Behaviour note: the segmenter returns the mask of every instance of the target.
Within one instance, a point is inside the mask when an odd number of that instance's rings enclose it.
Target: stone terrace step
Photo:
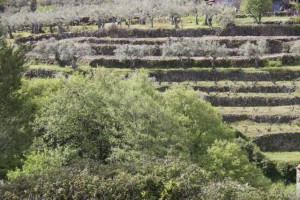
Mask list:
[[[260,114],[256,115],[242,114],[223,114],[222,116],[224,121],[228,123],[232,123],[242,121],[247,120],[259,123],[282,123],[290,123],[294,121],[295,120],[300,119],[300,115],[264,115]]]
[[[249,106],[251,107],[260,106],[264,106],[268,107],[273,106],[283,106],[300,105],[300,95],[298,94],[297,96],[293,95],[287,96],[281,96],[281,94],[275,96],[267,94],[268,95],[261,94],[261,96],[258,95],[260,94],[252,95],[246,95],[247,94],[248,93],[244,93],[245,95],[244,95],[239,94],[236,96],[226,96],[226,94],[222,94],[208,95],[199,94],[199,96],[209,102],[214,106],[225,107],[229,106],[230,107],[236,106],[245,107]]]
[[[213,92],[224,92],[243,93],[290,93],[295,92],[295,91],[297,87],[295,86],[275,85],[266,86],[260,85],[245,86],[231,85],[230,86],[226,85],[205,86],[197,85],[191,85],[191,87],[195,90],[196,90],[208,93]],[[171,88],[173,86],[157,86],[158,91],[164,91]]]
[[[194,37],[184,37],[178,38],[178,37],[146,38],[110,38],[84,37],[79,37],[75,38],[69,39],[80,43],[86,42],[98,44],[133,44],[137,45],[141,44],[152,45],[162,44],[166,42],[171,39],[174,40],[179,40],[183,38],[186,39],[195,39]],[[284,42],[288,42],[298,40],[300,40],[300,36],[204,36],[196,39],[206,40],[229,41],[233,43],[237,43],[239,41],[256,41],[261,39],[264,40],[275,40]]]
[[[218,110],[222,115],[230,114],[234,114],[239,115],[237,114],[244,115],[246,114],[251,115],[263,115],[268,116],[277,115],[285,115],[283,116],[290,115],[298,115],[300,118],[300,106],[279,106],[275,107],[219,107]]]
[[[300,70],[282,69],[284,70],[269,70],[263,71],[257,70],[251,71],[247,71],[239,69],[217,70],[204,69],[202,70],[175,70],[161,71],[157,70],[150,73],[150,77],[154,77],[158,82],[175,82],[198,81],[219,81],[223,80],[232,81],[288,81],[297,81],[297,79],[300,79]]]
[[[253,138],[253,141],[259,146],[262,151],[267,151],[271,152],[280,151],[300,151],[300,131],[299,129],[294,132],[283,132],[271,134],[267,134],[257,137]]]

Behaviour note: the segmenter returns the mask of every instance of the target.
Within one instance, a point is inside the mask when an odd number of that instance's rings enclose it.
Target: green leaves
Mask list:
[[[262,16],[266,13],[266,12],[271,11],[272,5],[272,1],[270,0],[243,0],[241,4],[241,10],[252,16],[257,24],[261,23]]]

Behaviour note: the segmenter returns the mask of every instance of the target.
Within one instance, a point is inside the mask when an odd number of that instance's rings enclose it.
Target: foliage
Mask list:
[[[221,7],[219,12],[216,16],[216,21],[222,28],[226,28],[229,24],[233,24],[234,22],[236,11],[234,7],[222,6],[224,7]]]
[[[189,59],[193,56],[195,55],[195,50],[197,47],[195,41],[190,39],[182,39],[178,41],[176,40],[170,40],[164,44],[163,43],[162,50],[162,54],[164,57],[168,57],[176,56],[180,59],[182,67],[184,65],[183,61],[183,57],[187,57]]]
[[[18,91],[21,87],[21,77],[24,70],[25,59],[24,52],[21,48],[16,48],[7,45],[4,38],[0,37],[0,110],[0,179],[5,178],[6,171],[20,165],[20,159],[22,156],[22,151],[27,148],[30,139],[29,135],[26,135],[27,126],[26,124],[28,119],[25,112],[26,106],[23,98]]]
[[[146,75],[135,73],[128,75],[128,79],[120,79],[112,72],[103,69],[88,75],[73,75],[63,82],[52,81],[56,85],[45,94],[49,97],[45,98],[41,91],[44,86],[37,81],[30,87],[25,85],[24,91],[28,91],[29,96],[41,95],[43,102],[34,123],[36,138],[31,150],[27,155],[23,167],[9,173],[10,180],[0,187],[0,195],[8,198],[48,198],[75,199],[88,198],[155,199],[212,199],[217,196],[224,199],[232,197],[242,199],[255,192],[266,194],[260,188],[268,189],[261,182],[269,183],[257,168],[249,162],[247,155],[233,140],[235,135],[222,121],[220,117],[209,104],[200,100],[196,92],[189,88],[181,87],[175,88],[162,94],[154,88]],[[218,194],[213,191],[219,183],[224,183],[224,186],[219,185]],[[224,182],[220,182],[221,178],[229,178]],[[250,193],[243,195],[242,190]],[[220,170],[217,166],[224,166]],[[50,91],[53,95],[47,95]]]
[[[211,61],[212,67],[215,68],[215,63],[217,59],[217,58],[222,57],[226,57],[228,54],[228,50],[225,45],[221,45],[218,41],[208,40],[204,42],[202,46],[204,53],[204,55],[209,57]]]
[[[182,66],[183,64],[183,57],[187,57],[189,59],[193,56],[202,56],[209,57],[211,61],[212,67],[215,68],[215,63],[218,57],[226,57],[228,53],[228,50],[225,45],[221,45],[218,41],[209,40],[203,41],[205,40],[186,39],[182,39],[178,41],[176,40],[171,40],[164,44],[162,48],[163,56],[176,56],[180,58]]]
[[[227,141],[223,141],[217,140],[208,150],[208,154],[210,165],[210,169],[214,172],[213,176],[218,179],[222,180],[225,178],[232,178],[242,183],[248,183],[255,187],[262,187],[270,185],[270,181],[263,177],[262,171],[261,171],[252,164],[250,164],[246,153],[241,150],[239,146],[235,143]]]
[[[54,56],[56,61],[57,61],[60,66],[71,65],[75,70],[77,67],[77,62],[80,57],[90,55],[92,54],[92,50],[91,46],[87,43],[85,43],[78,45],[73,42],[74,41],[68,40],[58,41],[53,38],[50,39],[37,42],[33,51],[34,52],[36,53],[43,59],[49,60],[50,56]]]
[[[239,48],[238,53],[241,55],[245,56],[249,58],[255,59],[255,63],[257,68],[258,66],[258,62],[261,56],[262,57],[264,55],[267,50],[267,41],[265,40],[260,40],[256,42],[258,43],[256,44],[252,43],[248,41]]]
[[[150,54],[150,50],[149,46],[145,45],[120,45],[122,46],[118,46],[116,50],[114,50],[114,53],[117,58],[121,61],[127,59],[131,61],[131,67],[135,67],[135,62],[136,60],[144,57]]]
[[[272,0],[243,0],[241,4],[241,10],[245,12],[250,15],[254,19],[256,23],[260,24],[263,16],[266,12],[271,11],[272,5]]]

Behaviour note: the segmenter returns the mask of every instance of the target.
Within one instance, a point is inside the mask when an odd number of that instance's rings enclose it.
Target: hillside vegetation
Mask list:
[[[1,22],[0,61],[0,199],[212,199],[258,199],[281,199],[290,200],[295,199],[295,166],[299,164],[300,138],[300,27],[297,16],[288,16],[296,11],[296,5],[285,11],[276,13],[284,17],[272,16],[270,1],[256,1],[264,4],[261,10],[254,10],[250,0],[244,0],[238,8],[221,4],[208,4],[204,1],[149,0],[79,1],[15,0],[0,1]]]

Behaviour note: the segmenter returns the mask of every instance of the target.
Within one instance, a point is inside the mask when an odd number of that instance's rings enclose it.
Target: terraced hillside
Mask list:
[[[190,86],[199,92],[199,98],[205,99],[218,109],[224,120],[240,134],[253,140],[270,159],[286,162],[300,162],[295,157],[300,150],[300,66],[299,58],[289,53],[290,46],[300,38],[294,34],[284,36],[273,33],[269,36],[251,36],[251,31],[244,35],[218,36],[211,35],[200,37],[201,40],[217,40],[229,49],[229,57],[217,59],[217,69],[211,69],[209,58],[203,57],[187,58],[183,64],[178,57],[162,57],[162,45],[170,39],[177,40],[183,39],[178,37],[150,37],[146,38],[98,37],[78,37],[68,39],[78,43],[89,42],[96,55],[83,57],[81,62],[89,64],[93,67],[102,66],[113,68],[131,69],[129,60],[121,61],[114,56],[114,50],[121,45],[148,45],[151,49],[151,54],[136,61],[136,68],[148,68],[150,77],[154,77],[154,83],[158,90],[163,91],[180,84]],[[257,42],[259,40],[266,40],[268,49],[260,64],[259,68],[254,68],[254,60],[237,55],[238,48],[247,41]],[[50,69],[48,77],[55,76]],[[34,77],[38,75],[28,73],[28,76]],[[34,58],[34,54],[28,53],[29,57]],[[37,40],[32,40],[29,44],[34,44]],[[284,155],[282,159],[277,155]],[[28,41],[26,38],[19,41]]]

